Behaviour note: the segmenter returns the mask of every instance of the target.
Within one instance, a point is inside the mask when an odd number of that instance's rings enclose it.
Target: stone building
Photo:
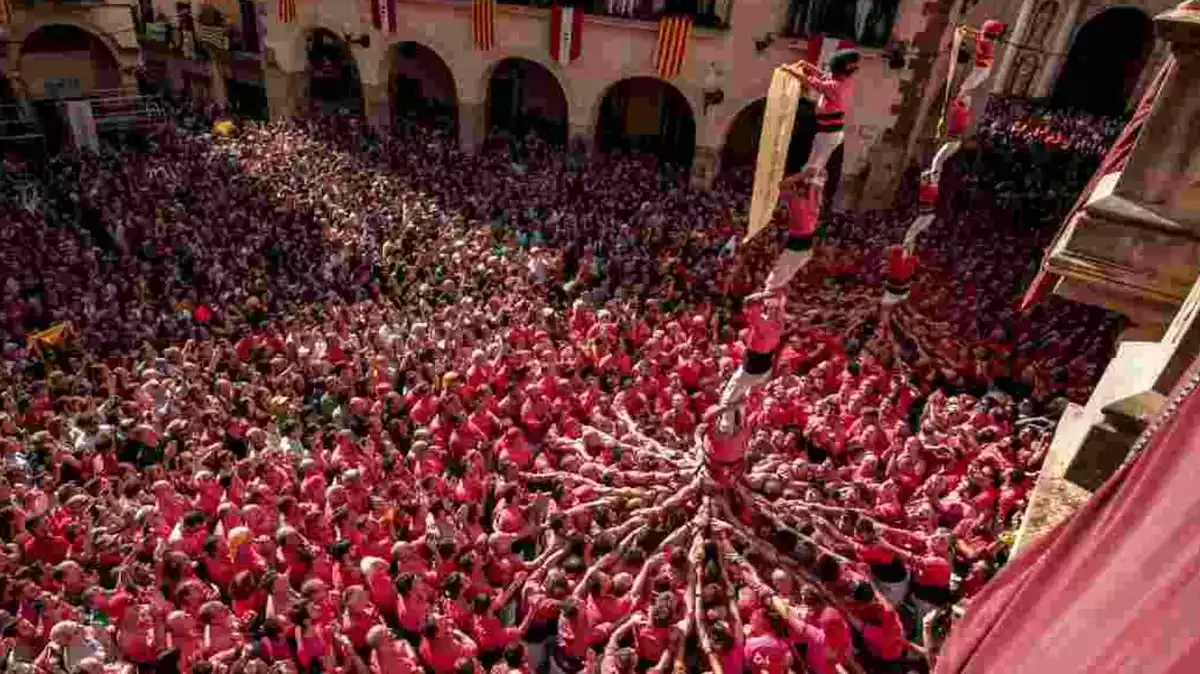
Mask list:
[[[3,68],[11,97],[36,99],[92,95],[136,86],[162,87],[279,118],[315,104],[362,112],[374,125],[387,126],[399,113],[438,111],[468,149],[476,147],[495,129],[536,127],[589,147],[629,144],[658,148],[690,165],[695,182],[706,186],[720,170],[751,160],[772,67],[807,55],[813,37],[829,36],[856,41],[866,57],[859,74],[842,161],[843,193],[847,205],[868,208],[889,204],[903,169],[931,150],[937,101],[944,85],[952,26],[997,17],[1009,24],[1012,46],[1002,50],[993,89],[1022,95],[1070,97],[1091,92],[1103,81],[1106,100],[1093,105],[1114,111],[1133,98],[1165,51],[1155,46],[1149,17],[1173,3],[1156,0],[1115,6],[1092,0],[702,0],[684,8],[696,18],[679,73],[661,78],[654,59],[663,0],[592,0],[582,3],[579,58],[562,64],[552,56],[549,0],[500,1],[494,7],[494,44],[486,51],[474,45],[471,0],[394,0],[395,18],[377,29],[370,17],[371,0],[294,0],[295,20],[280,22],[280,0],[98,0],[94,2],[14,1]],[[1097,81],[1092,70],[1100,57],[1113,68]]]

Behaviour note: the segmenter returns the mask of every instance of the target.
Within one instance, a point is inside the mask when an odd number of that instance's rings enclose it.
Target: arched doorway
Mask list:
[[[755,101],[747,105],[739,112],[730,126],[722,152],[721,166],[723,171],[749,167],[753,167],[757,159],[766,105],[766,98]],[[802,99],[798,105],[788,156],[787,170],[792,173],[802,167],[809,151],[815,131],[814,109],[810,101]]]
[[[567,101],[562,87],[556,77],[540,63],[520,58],[508,58],[497,63],[492,70],[488,86],[488,128],[490,132],[520,138],[532,132],[555,144],[564,144],[567,136]]]
[[[648,77],[638,77],[620,81],[609,88],[601,102],[597,128],[597,144],[603,150],[629,150],[655,153],[666,161],[690,167],[695,151],[696,124],[690,104],[679,90],[664,81]]]
[[[31,99],[48,98],[52,99],[79,98],[96,92],[118,90],[121,86],[120,65],[115,54],[100,37],[77,26],[65,24],[52,24],[38,28],[25,39],[21,47],[20,66],[21,78]]]
[[[1079,109],[1096,114],[1111,115],[1123,113],[1153,47],[1153,25],[1149,16],[1139,7],[1121,6],[1104,10],[1079,28],[1074,38],[1064,67],[1054,92],[1053,101],[1058,105]]]
[[[431,125],[453,131],[457,122],[457,104],[456,87],[453,75],[447,64],[435,51],[419,43],[409,41],[397,44],[394,48],[394,67],[392,81],[393,108],[398,120],[408,120],[423,125]]]
[[[307,59],[309,79],[309,100],[312,110],[326,114],[362,114],[363,108],[360,76],[357,63],[346,42],[329,30],[319,27],[309,35],[307,42]]]

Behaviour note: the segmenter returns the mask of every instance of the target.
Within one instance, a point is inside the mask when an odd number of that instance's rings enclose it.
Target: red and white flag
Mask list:
[[[552,57],[560,64],[564,66],[577,59],[581,55],[581,50],[584,12],[581,7],[555,5],[552,7],[550,45]]]
[[[372,22],[376,29],[392,33],[397,31],[397,17],[398,12],[396,0],[371,0],[371,4]]]
[[[855,41],[815,34],[808,37],[805,60],[823,69],[827,68],[828,61],[838,50],[856,47]]]

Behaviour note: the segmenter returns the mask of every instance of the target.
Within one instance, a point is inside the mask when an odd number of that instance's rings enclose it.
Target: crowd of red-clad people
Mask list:
[[[741,472],[716,477],[705,459],[728,430],[711,410],[746,353],[746,326],[758,308],[741,300],[761,286],[781,243],[768,234],[735,251],[748,192],[736,179],[703,193],[660,175],[652,157],[571,155],[529,139],[518,162],[504,151],[463,155],[448,135],[403,131],[383,139],[344,119],[249,126],[233,139],[165,130],[143,145],[52,162],[41,205],[0,211],[3,324],[0,330],[0,669],[17,674],[498,673],[925,672],[949,607],[976,592],[1003,562],[1064,400],[1084,400],[1111,350],[1116,318],[1055,300],[1022,315],[1011,308],[1033,260],[1022,228],[996,226],[973,211],[947,212],[923,237],[910,297],[880,320],[883,249],[903,236],[907,212],[833,217],[805,270],[790,284],[770,380],[751,391],[735,432],[747,434]]]

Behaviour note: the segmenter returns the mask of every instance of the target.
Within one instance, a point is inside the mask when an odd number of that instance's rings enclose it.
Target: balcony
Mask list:
[[[586,14],[646,21],[656,21],[666,12],[683,13],[692,16],[696,26],[714,29],[728,29],[731,5],[730,0],[582,0],[570,4],[583,10]],[[506,4],[548,8],[557,3],[550,0],[496,0],[502,4]]]
[[[786,22],[781,32],[785,37],[800,38],[819,36],[848,40],[866,48],[883,48],[888,42],[898,15],[899,0],[790,0]]]

